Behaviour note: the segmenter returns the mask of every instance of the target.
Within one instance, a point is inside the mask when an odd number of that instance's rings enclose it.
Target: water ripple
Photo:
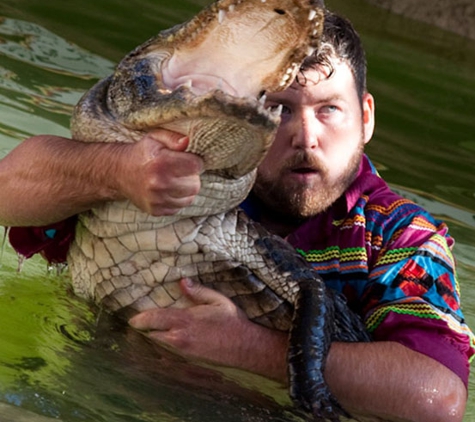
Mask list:
[[[0,53],[8,57],[55,72],[78,76],[88,79],[101,78],[111,72],[113,65],[110,61],[90,53],[56,35],[35,23],[7,18],[0,18]]]

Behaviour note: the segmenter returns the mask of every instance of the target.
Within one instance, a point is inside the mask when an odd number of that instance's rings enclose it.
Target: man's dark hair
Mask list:
[[[311,55],[307,57],[301,67],[302,72],[310,68],[314,68],[318,66],[325,66],[330,70],[329,78],[333,72],[333,64],[335,60],[341,60],[347,63],[353,75],[355,82],[358,95],[361,100],[366,92],[366,76],[367,66],[365,52],[360,37],[349,20],[327,10],[325,14],[324,27],[320,47]],[[297,78],[302,78],[300,74]]]

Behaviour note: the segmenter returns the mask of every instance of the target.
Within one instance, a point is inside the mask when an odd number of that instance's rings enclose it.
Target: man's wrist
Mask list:
[[[288,361],[287,357],[288,349],[288,333],[274,330],[258,325],[254,323],[250,323],[246,337],[247,351],[243,353],[243,361],[241,365],[242,368],[280,382],[286,386],[288,383]]]

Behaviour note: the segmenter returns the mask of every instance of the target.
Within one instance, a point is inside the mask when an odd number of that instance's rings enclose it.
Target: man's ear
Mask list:
[[[375,124],[375,108],[374,97],[369,93],[365,93],[363,96],[362,106],[363,112],[364,141],[365,144],[369,142],[373,136]]]

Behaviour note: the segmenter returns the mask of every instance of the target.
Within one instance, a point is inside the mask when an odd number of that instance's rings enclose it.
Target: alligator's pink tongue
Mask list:
[[[201,56],[194,62],[188,58],[189,62],[179,63],[183,61],[182,55],[175,53],[170,59],[162,68],[162,77],[163,83],[171,92],[181,86],[187,87],[194,95],[199,96],[218,89],[234,96],[240,96],[234,87],[229,84],[224,75],[226,74],[220,67],[218,62],[213,69],[201,69],[197,60],[204,60]]]

